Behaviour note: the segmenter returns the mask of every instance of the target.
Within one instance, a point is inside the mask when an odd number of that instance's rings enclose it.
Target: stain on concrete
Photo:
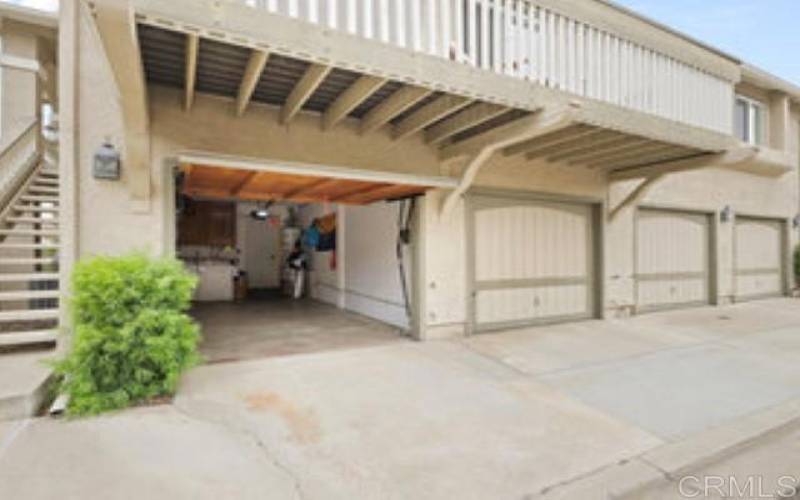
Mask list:
[[[300,408],[291,402],[272,392],[249,394],[244,399],[250,411],[256,411],[273,413],[281,418],[289,430],[293,439],[302,444],[312,444],[320,441],[322,433],[317,417],[313,410]]]

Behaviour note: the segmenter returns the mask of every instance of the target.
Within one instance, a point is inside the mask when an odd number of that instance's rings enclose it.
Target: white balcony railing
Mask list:
[[[538,84],[728,134],[733,128],[733,83],[686,63],[606,31],[537,5],[535,0],[241,0],[249,5],[364,37],[468,64],[497,73],[529,80]]]

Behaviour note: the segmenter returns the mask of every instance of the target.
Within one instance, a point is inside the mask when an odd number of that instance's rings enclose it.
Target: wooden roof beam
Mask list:
[[[395,140],[400,140],[416,133],[434,123],[450,115],[472,103],[472,99],[464,97],[451,95],[443,95],[421,109],[406,117],[395,126],[393,134]]]
[[[424,192],[426,188],[423,186],[403,185],[391,184],[382,186],[378,189],[371,190],[365,193],[355,194],[347,197],[343,197],[338,200],[338,203],[351,204],[361,204],[365,205],[373,203],[377,201],[382,200],[402,197],[417,193]]]
[[[709,153],[701,154],[688,158],[674,160],[612,171],[609,177],[613,181],[617,181],[648,177],[657,175],[711,167],[732,167],[750,160],[756,156],[757,148],[745,147],[721,153]]]
[[[364,196],[393,186],[395,186],[391,184],[379,183],[366,186],[361,186],[355,189],[343,194],[334,197],[329,200],[332,202],[337,202],[351,198],[355,197]]]
[[[329,184],[333,183],[339,179],[324,178],[322,179],[315,179],[311,182],[287,192],[283,196],[283,198],[288,200],[296,197],[301,196],[306,193],[314,190]]]
[[[542,136],[571,126],[577,108],[557,106],[552,109],[544,109],[506,124],[491,129],[487,131],[441,149],[440,158],[444,161],[476,154],[486,149],[499,150],[523,141]]]
[[[333,128],[351,112],[361,104],[389,80],[385,78],[366,75],[361,77],[347,89],[327,108],[322,117],[322,126],[324,130],[329,130]]]
[[[288,124],[301,109],[308,100],[331,71],[332,67],[328,65],[324,65],[316,63],[312,63],[295,86],[288,98],[281,111],[280,120],[282,124]]]
[[[250,57],[241,81],[238,93],[236,105],[236,112],[237,116],[242,116],[245,112],[251,100],[254,91],[269,58],[269,52],[255,49],[251,53]]]
[[[591,167],[607,165],[614,166],[613,164],[641,158],[645,159],[648,155],[652,156],[667,151],[672,151],[677,150],[681,151],[685,150],[691,154],[692,150],[688,150],[680,146],[660,143],[648,143],[617,152],[616,154],[600,155],[594,158],[588,159],[585,163]]]
[[[432,127],[426,131],[426,141],[430,144],[436,144],[459,133],[480,125],[505,113],[510,109],[501,105],[486,103],[480,103],[466,109],[438,124]]]
[[[562,161],[567,161],[572,165],[581,164],[592,161],[598,158],[617,155],[633,147],[643,144],[651,144],[650,140],[631,136],[623,136],[597,147],[586,149],[583,151],[577,152],[566,159],[562,159]]]
[[[691,156],[698,154],[702,154],[703,151],[693,150],[677,146],[668,147],[666,146],[660,149],[628,156],[624,158],[608,161],[593,162],[593,163],[586,165],[591,168],[614,168],[614,169],[631,167],[661,161],[668,161],[677,158],[681,158]]]
[[[186,37],[185,60],[185,89],[184,107],[187,111],[191,109],[194,101],[196,83],[197,69],[197,65],[199,49],[199,35],[190,32]]]
[[[423,99],[430,95],[433,91],[425,88],[408,85],[396,91],[385,100],[370,110],[364,118],[361,125],[361,133],[364,134],[372,132],[385,125],[395,117]]]
[[[259,172],[257,171],[248,171],[244,177],[230,190],[230,196],[237,196],[258,176]]]
[[[504,156],[509,157],[540,150],[571,142],[578,138],[597,133],[596,129],[587,129],[579,124],[578,126],[572,127],[552,133],[542,137],[534,138],[504,149],[502,152]]]
[[[625,136],[615,132],[606,130],[602,136],[579,142],[557,151],[547,151],[541,156],[547,156],[547,162],[564,162],[577,157],[581,157],[587,154],[603,155],[606,150],[612,150],[619,146],[622,147],[627,147],[632,144],[634,145],[639,143],[640,139],[633,139],[629,136]]]

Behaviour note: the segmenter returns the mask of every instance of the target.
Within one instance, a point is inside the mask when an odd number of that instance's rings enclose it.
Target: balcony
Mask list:
[[[572,2],[511,0],[239,0],[250,6],[364,38],[449,60],[575,95],[604,101],[616,105],[727,134],[732,130],[733,83],[739,75],[717,57],[696,49],[669,53],[677,46],[666,43],[658,50],[664,36],[654,26],[645,40],[639,35],[625,36],[637,28],[609,20],[608,13],[598,12]],[[594,16],[594,22],[585,20]]]
[[[625,177],[650,175],[665,163],[675,169],[699,166],[738,145],[731,135],[733,83],[739,76],[736,62],[650,26],[644,38],[640,26],[589,11],[593,8],[606,8],[602,2],[575,2],[568,17],[550,5],[553,0],[429,0],[292,0],[270,1],[197,0],[132,0],[145,76],[149,84],[184,88],[188,109],[196,92],[231,97],[236,115],[244,114],[252,101],[280,108],[279,121],[288,125],[299,113],[318,114],[323,131],[347,123],[362,135],[389,131],[394,141],[418,136],[445,161],[474,155],[488,144],[499,145],[503,155],[625,173]]]

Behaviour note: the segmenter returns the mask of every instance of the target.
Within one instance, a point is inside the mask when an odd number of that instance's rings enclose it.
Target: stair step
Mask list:
[[[37,331],[31,331],[8,333],[0,333],[0,347],[16,347],[34,344],[55,342],[58,337],[58,330],[39,330]]]
[[[16,211],[21,212],[42,213],[40,212],[59,213],[59,207],[42,207],[27,205],[16,205],[12,208]]]
[[[38,203],[52,203],[56,204],[59,200],[59,198],[55,196],[44,196],[28,195],[20,196],[19,200],[27,202]]]
[[[5,250],[57,250],[60,248],[58,244],[52,243],[12,243],[0,242],[0,251]]]
[[[0,282],[19,282],[52,281],[57,281],[60,277],[58,273],[20,273],[16,274],[0,274]]]
[[[56,299],[60,298],[60,290],[20,290],[18,291],[0,292],[0,301],[34,300],[39,299]]]
[[[51,177],[42,177],[38,176],[34,178],[34,185],[39,185],[51,187],[60,185],[60,181]]]
[[[59,219],[55,218],[26,217],[8,217],[4,220],[9,223],[22,224],[47,224],[51,225],[59,223]]]
[[[58,170],[54,169],[46,168],[42,168],[37,172],[39,176],[40,175],[51,177],[59,177],[60,174],[59,174]]]
[[[27,192],[36,193],[52,194],[59,195],[59,190],[57,187],[39,186],[34,184],[28,187]]]
[[[0,229],[0,235],[11,236],[58,236],[60,231],[52,229],[23,229],[13,228],[11,229]]]
[[[56,264],[58,259],[53,257],[33,258],[4,258],[0,257],[0,266],[7,266],[30,265],[37,265]]]
[[[4,311],[0,312],[0,321],[8,322],[11,321],[47,320],[53,320],[59,318],[60,313],[58,308],[53,308],[51,309],[32,309],[26,310]]]

